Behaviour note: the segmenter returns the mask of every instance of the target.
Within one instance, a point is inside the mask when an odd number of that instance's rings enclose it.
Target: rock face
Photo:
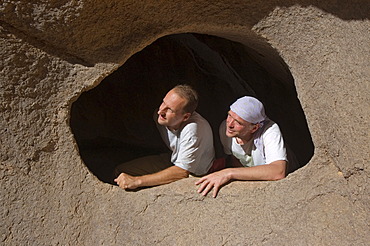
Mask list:
[[[0,161],[1,209],[0,242],[4,245],[195,245],[367,245],[369,241],[369,117],[370,39],[369,2],[359,0],[348,4],[330,0],[323,3],[308,0],[284,1],[176,1],[168,2],[146,1],[51,1],[1,1],[0,53],[1,142]],[[279,123],[288,142],[300,161],[301,166],[293,168],[286,179],[275,182],[234,182],[224,187],[216,199],[198,196],[194,184],[196,178],[181,180],[171,184],[128,193],[109,183],[109,171],[117,162],[164,150],[152,123],[152,114],[167,90],[177,83],[189,83],[199,91],[202,100],[198,110],[210,121],[215,132],[233,99],[245,94],[257,96],[264,102],[268,115]]]

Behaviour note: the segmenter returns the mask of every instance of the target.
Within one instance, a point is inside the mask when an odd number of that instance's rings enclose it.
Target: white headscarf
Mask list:
[[[255,124],[263,122],[267,117],[266,118],[264,107],[262,103],[257,99],[253,97],[247,96],[245,96],[240,98],[236,101],[230,106],[230,109],[240,117],[246,121]]]
[[[260,150],[261,155],[264,161],[266,161],[264,153],[264,145],[262,135],[264,129],[263,127],[265,123],[269,121],[268,117],[266,116],[263,104],[257,99],[253,97],[245,96],[240,98],[230,106],[231,110],[244,120],[253,124],[259,124],[259,128],[254,134],[254,144],[256,148]]]

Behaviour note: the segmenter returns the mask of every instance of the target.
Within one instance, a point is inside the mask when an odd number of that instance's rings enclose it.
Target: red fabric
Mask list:
[[[226,165],[226,159],[224,158],[220,158],[215,160],[214,161],[211,167],[208,172],[208,174],[224,169]]]

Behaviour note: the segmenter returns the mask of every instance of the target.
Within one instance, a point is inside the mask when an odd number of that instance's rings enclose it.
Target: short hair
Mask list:
[[[183,111],[186,113],[193,113],[196,109],[198,105],[198,93],[190,86],[185,84],[183,85],[178,85],[173,88],[174,92],[187,101],[185,105],[184,106]]]

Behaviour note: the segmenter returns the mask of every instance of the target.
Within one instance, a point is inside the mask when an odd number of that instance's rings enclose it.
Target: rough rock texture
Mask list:
[[[145,245],[156,244],[173,245],[367,245],[369,241],[369,140],[370,8],[368,1],[312,1],[308,0],[220,1],[49,1],[0,1],[0,86],[1,135],[0,170],[1,199],[0,214],[0,242],[4,245]],[[70,124],[72,104],[86,91],[97,86],[135,54],[161,37],[180,33],[198,33],[212,35],[240,43],[257,54],[263,54],[263,58],[253,60],[276,76],[284,66],[291,73],[296,91],[305,116],[315,149],[312,159],[303,167],[290,174],[286,179],[276,182],[234,182],[223,188],[218,198],[202,197],[195,193],[194,177],[167,185],[134,192],[126,192],[108,183],[101,182],[81,159],[78,145]],[[285,64],[277,65],[276,55],[281,57]]]

